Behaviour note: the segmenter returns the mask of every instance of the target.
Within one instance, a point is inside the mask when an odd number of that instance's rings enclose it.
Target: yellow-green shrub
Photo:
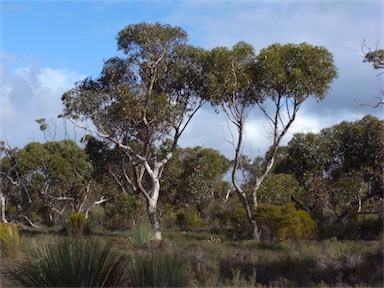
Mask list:
[[[282,209],[282,216],[278,233],[280,239],[285,240],[293,240],[296,244],[300,244],[303,241],[309,240],[314,238],[316,229],[316,223],[306,211],[296,209],[293,203],[287,203]]]
[[[294,203],[289,203],[283,206],[280,206],[269,204],[260,205],[257,209],[256,216],[257,222],[262,232],[263,239],[275,244],[277,241],[291,240],[298,244],[304,241],[312,239],[315,237],[316,227],[316,223],[306,211],[296,209]]]
[[[69,216],[67,225],[68,233],[71,236],[81,236],[85,233],[84,232],[86,221],[86,219],[85,214],[80,212],[81,213],[73,213]]]
[[[1,254],[5,256],[10,256],[16,253],[19,244],[20,238],[17,226],[16,224],[12,224],[8,223],[0,222],[0,236],[1,250]]]
[[[176,225],[180,227],[181,230],[192,229],[193,229],[199,226],[201,222],[201,218],[200,218],[196,209],[197,208],[193,208],[189,209],[179,209],[176,213]]]
[[[279,230],[281,227],[281,223],[283,218],[282,211],[282,207],[277,205],[269,204],[261,204],[257,209],[256,216],[256,220],[259,226],[259,228],[262,232],[262,238],[267,241],[271,243],[277,243],[279,240]]]

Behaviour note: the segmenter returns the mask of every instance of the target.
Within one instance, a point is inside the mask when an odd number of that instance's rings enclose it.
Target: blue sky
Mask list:
[[[218,46],[230,47],[242,40],[252,44],[258,51],[276,42],[285,43],[307,43],[324,46],[333,53],[339,76],[334,82],[327,98],[322,104],[310,101],[303,106],[287,140],[296,132],[315,132],[345,120],[350,121],[358,120],[368,113],[383,118],[383,108],[373,109],[357,103],[375,103],[375,97],[381,96],[380,89],[384,79],[368,64],[362,62],[361,42],[365,39],[367,46],[383,48],[384,5],[382,1],[355,0],[269,1],[220,0],[170,1],[20,1],[1,0],[1,38],[0,53],[1,98],[0,139],[7,139],[12,146],[22,147],[30,141],[45,141],[34,120],[43,117],[52,122],[52,135],[57,141],[64,137],[63,123],[55,117],[62,112],[60,99],[63,92],[71,88],[74,82],[89,76],[97,77],[102,67],[103,61],[121,53],[116,51],[116,34],[127,25],[143,22],[159,22],[182,27],[189,35],[190,44],[209,49]],[[182,146],[202,145],[219,149],[230,158],[232,153],[230,145],[223,140],[228,134],[224,117],[214,113],[207,107],[196,116],[181,141]],[[269,127],[261,117],[255,113],[250,116],[247,127],[245,152],[252,155],[263,153],[268,145]],[[84,132],[76,130],[76,138]],[[67,129],[74,138],[70,124]]]

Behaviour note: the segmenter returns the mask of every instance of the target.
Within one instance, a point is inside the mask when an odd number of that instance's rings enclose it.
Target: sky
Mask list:
[[[51,128],[47,139],[62,140],[66,131],[70,138],[79,140],[84,132],[56,117],[63,112],[61,97],[64,92],[74,87],[74,83],[88,76],[97,77],[102,69],[103,61],[122,53],[117,51],[116,34],[128,25],[146,22],[168,24],[181,27],[188,33],[190,44],[208,49],[220,46],[231,47],[241,40],[254,46],[256,53],[274,43],[307,43],[326,47],[333,54],[338,73],[325,100],[321,104],[309,98],[303,105],[283,144],[287,143],[294,133],[317,133],[322,129],[346,121],[356,121],[368,114],[384,119],[384,105],[374,108],[358,104],[375,104],[382,95],[380,89],[383,85],[383,76],[368,63],[363,63],[362,41],[366,41],[366,50],[383,49],[384,11],[384,1],[355,0],[269,1],[233,0],[155,1],[52,1],[21,1],[1,0],[0,45],[0,140],[6,140],[12,147],[16,146],[20,148],[33,141],[46,141],[35,120],[39,118],[46,118]],[[230,137],[224,115],[215,113],[207,106],[196,114],[180,141],[181,146],[201,146],[215,148],[232,160],[234,152],[233,147],[227,141]],[[246,142],[243,151],[251,157],[262,155],[271,143],[269,125],[256,109],[249,114],[246,126]]]

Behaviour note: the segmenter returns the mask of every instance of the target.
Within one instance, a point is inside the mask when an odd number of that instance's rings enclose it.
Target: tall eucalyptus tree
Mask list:
[[[128,179],[132,189],[143,195],[146,200],[148,217],[154,232],[154,240],[162,240],[162,235],[157,210],[161,179],[165,164],[171,159],[181,136],[192,118],[205,102],[202,92],[202,56],[204,51],[187,44],[187,33],[180,28],[159,24],[142,23],[128,26],[119,32],[117,38],[118,49],[123,51],[126,57],[114,57],[106,61],[99,77],[95,80],[89,77],[80,82],[72,89],[63,95],[64,115],[80,126],[78,119],[91,120],[94,129],[86,128],[104,141],[119,148],[122,153],[127,157],[134,173],[132,179]]]
[[[252,46],[244,42],[240,42],[231,49],[223,48],[216,48],[211,51],[210,60],[210,67],[207,72],[207,88],[213,96],[213,103],[221,107],[228,119],[236,128],[237,136],[232,141],[235,151],[235,158],[232,173],[232,183],[246,210],[249,221],[254,225],[254,238],[258,240],[260,235],[254,212],[258,205],[258,191],[262,183],[273,167],[280,143],[295,120],[300,107],[307,98],[312,96],[319,100],[323,100],[330,88],[330,84],[337,74],[332,55],[326,48],[311,45],[304,43],[298,45],[292,44],[274,44],[264,49],[256,56]],[[241,164],[245,122],[253,107],[264,116],[270,124],[272,132],[271,144],[266,154],[259,175],[255,179],[251,189],[246,190],[236,176]]]

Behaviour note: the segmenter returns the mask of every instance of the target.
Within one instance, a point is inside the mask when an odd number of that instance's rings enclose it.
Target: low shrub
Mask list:
[[[10,273],[16,284],[26,287],[107,287],[120,285],[122,280],[126,258],[118,251],[112,248],[110,243],[106,243],[100,240],[79,238],[55,238],[53,239],[44,239],[38,242],[27,251],[26,256],[23,260],[13,265],[10,269]]]
[[[201,221],[201,219],[199,216],[196,208],[193,208],[189,209],[179,209],[176,213],[176,225],[182,230],[191,230],[196,228],[200,225]]]
[[[289,240],[294,242],[298,246],[304,241],[314,239],[316,230],[316,223],[306,211],[296,209],[293,203],[289,203],[283,206],[278,206],[270,204],[264,204],[259,206],[256,211],[256,218],[262,233],[263,239],[273,244],[275,244],[281,241],[285,241]]]
[[[189,285],[189,281],[187,272],[185,269],[185,263],[180,255],[175,255],[174,253],[170,253],[155,249],[142,253],[136,253],[132,258],[130,274],[129,286],[134,287],[185,287]]]
[[[104,211],[105,215],[104,226],[108,229],[114,231],[122,231],[130,229],[138,223],[140,223],[146,219],[147,217],[145,209],[143,209],[143,205],[142,200],[139,195],[120,194],[112,200],[105,203]]]
[[[17,252],[19,244],[20,238],[17,225],[8,223],[0,222],[0,237],[1,255],[7,256],[11,256],[15,254]]]

